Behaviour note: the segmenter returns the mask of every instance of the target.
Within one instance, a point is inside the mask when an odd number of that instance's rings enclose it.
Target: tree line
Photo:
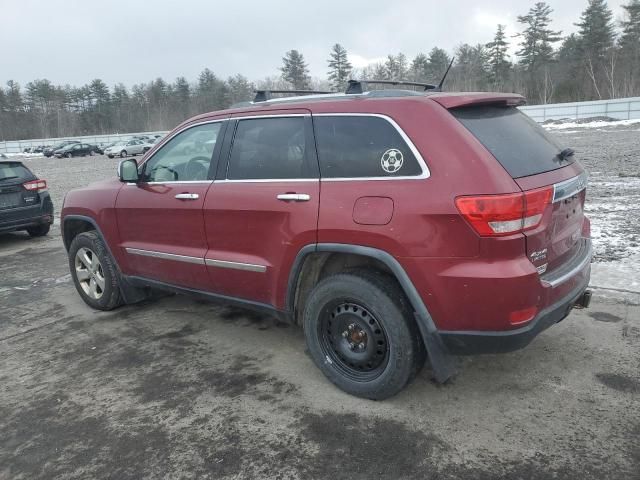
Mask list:
[[[11,79],[0,90],[0,140],[6,140],[161,130],[169,129],[194,114],[225,108],[238,102],[250,100],[255,89],[307,89],[344,91],[349,78],[416,81],[437,84],[455,57],[445,89],[455,91],[505,91],[522,93],[533,104],[640,96],[640,0],[631,0],[623,6],[623,19],[616,23],[605,0],[590,0],[576,23],[579,31],[566,36],[553,28],[552,9],[546,2],[536,2],[526,14],[516,17],[522,30],[514,37],[507,36],[505,25],[498,25],[493,39],[486,43],[460,45],[450,54],[437,46],[410,59],[403,53],[389,54],[384,61],[361,69],[353,68],[343,45],[335,44],[328,53],[326,78],[312,78],[302,53],[294,49],[286,52],[279,74],[254,82],[239,74],[223,80],[206,68],[193,83],[182,76],[169,83],[161,78],[128,87],[120,83],[110,88],[99,78],[81,87],[55,85],[45,79],[34,80],[23,87]],[[517,47],[514,59],[508,52]]]

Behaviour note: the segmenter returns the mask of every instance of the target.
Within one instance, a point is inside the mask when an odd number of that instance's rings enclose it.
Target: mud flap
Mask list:
[[[455,375],[456,371],[453,358],[449,353],[440,336],[436,331],[429,331],[426,326],[434,323],[426,320],[420,314],[416,313],[416,320],[420,330],[434,375],[436,382],[443,384]]]

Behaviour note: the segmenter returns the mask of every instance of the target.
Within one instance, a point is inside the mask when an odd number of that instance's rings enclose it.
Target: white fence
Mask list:
[[[539,105],[527,106],[521,107],[521,110],[525,112],[537,122],[543,122],[547,120],[557,120],[565,118],[577,119],[601,116],[609,117],[620,120],[640,119],[640,97],[607,100]]]
[[[605,116],[621,120],[640,119],[640,97],[595,101],[525,106],[520,108],[536,121],[541,122],[566,118],[576,119],[600,116]],[[84,143],[97,144],[104,144],[119,141],[128,140],[137,135],[165,135],[165,131],[149,132],[103,135],[24,140],[18,141],[0,141],[0,153],[20,153],[29,148],[54,145],[65,140],[77,140]]]
[[[157,135],[165,135],[168,131],[156,131],[154,132],[148,132],[104,135],[82,136],[62,137],[58,138],[38,139],[34,139],[15,141],[0,141],[0,153],[6,153],[10,154],[17,153],[22,153],[26,149],[30,149],[41,146],[52,146],[66,140],[76,140],[82,143],[86,143],[96,145],[106,144],[114,142],[127,141],[135,136],[142,135],[152,136]]]

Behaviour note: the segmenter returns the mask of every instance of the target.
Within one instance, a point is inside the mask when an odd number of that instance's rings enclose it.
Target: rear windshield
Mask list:
[[[18,162],[5,162],[0,164],[0,181],[19,180],[31,180],[35,178],[34,176],[25,166]]]
[[[490,106],[474,106],[449,110],[494,156],[513,178],[518,178],[541,173],[557,169],[574,162],[574,156],[569,156],[562,160],[558,155],[562,150],[561,146],[536,123],[525,114],[514,107]]]

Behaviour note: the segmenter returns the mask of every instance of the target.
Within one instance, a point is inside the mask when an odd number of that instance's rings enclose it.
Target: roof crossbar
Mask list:
[[[255,92],[254,103],[267,101],[272,98],[272,94],[281,94],[286,93],[296,95],[328,94],[337,93],[335,92],[326,91],[306,90],[256,90]]]
[[[360,94],[364,92],[362,84],[375,84],[399,86],[415,86],[422,87],[426,91],[431,90],[435,90],[438,88],[436,85],[424,83],[416,82],[403,81],[385,80],[370,80],[364,79],[362,80],[349,80],[347,89],[346,94]]]

